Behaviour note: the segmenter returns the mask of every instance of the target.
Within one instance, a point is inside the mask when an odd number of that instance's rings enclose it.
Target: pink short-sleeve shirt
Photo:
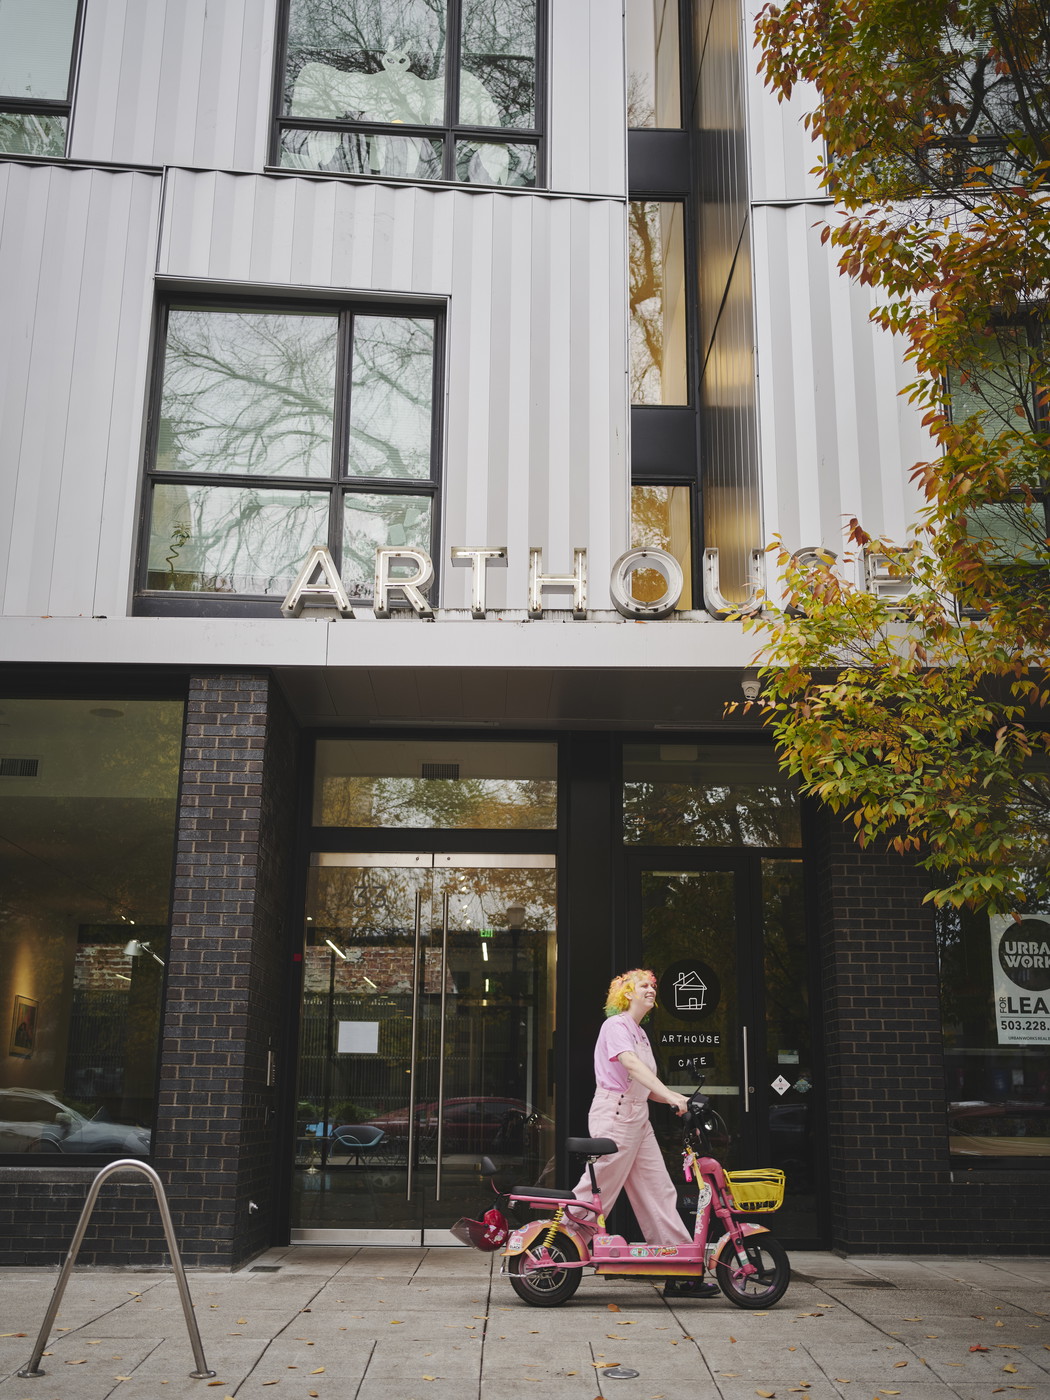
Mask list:
[[[619,1062],[617,1057],[625,1051],[633,1051],[645,1065],[656,1073],[656,1064],[648,1037],[627,1012],[606,1019],[598,1035],[594,1056],[595,1077],[597,1088],[625,1093],[631,1082],[628,1072]]]

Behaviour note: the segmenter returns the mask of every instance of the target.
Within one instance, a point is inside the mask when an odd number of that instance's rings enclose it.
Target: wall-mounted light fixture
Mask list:
[[[133,939],[126,945],[124,950],[125,956],[134,958],[144,953],[150,955],[161,967],[165,966],[164,960],[150,947],[148,942]]]

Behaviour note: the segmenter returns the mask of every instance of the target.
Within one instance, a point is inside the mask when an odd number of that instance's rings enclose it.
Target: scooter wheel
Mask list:
[[[743,1245],[748,1261],[757,1272],[741,1277],[735,1248],[731,1239],[726,1239],[716,1259],[715,1273],[718,1284],[725,1296],[736,1306],[747,1309],[770,1308],[782,1298],[790,1283],[790,1262],[784,1246],[769,1233],[745,1236]]]
[[[581,1257],[573,1240],[560,1233],[546,1251],[556,1264],[539,1268],[529,1267],[542,1248],[543,1236],[539,1236],[530,1249],[509,1258],[510,1284],[520,1299],[534,1307],[551,1307],[561,1305],[570,1299],[578,1289],[582,1275],[582,1268],[558,1269],[557,1262],[576,1263]]]

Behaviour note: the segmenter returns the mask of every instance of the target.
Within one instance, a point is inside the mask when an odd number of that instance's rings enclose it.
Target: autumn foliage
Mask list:
[[[763,640],[763,697],[785,766],[816,796],[850,819],[862,844],[881,837],[915,853],[931,872],[934,902],[1016,912],[1047,891],[1046,847],[1050,829],[1046,720],[1050,582],[1046,494],[1050,472],[1046,319],[1050,256],[1050,3],[956,0],[790,0],[764,6],[756,21],[761,73],[781,98],[807,83],[814,96],[807,124],[826,149],[819,173],[836,206],[822,233],[844,275],[877,289],[874,322],[900,337],[916,375],[906,392],[922,414],[936,451],[912,469],[926,502],[911,539],[873,540],[856,519],[848,525],[855,562],[797,564],[780,553],[785,601],[747,622]],[[875,558],[884,582],[872,592],[859,577],[864,553]]]

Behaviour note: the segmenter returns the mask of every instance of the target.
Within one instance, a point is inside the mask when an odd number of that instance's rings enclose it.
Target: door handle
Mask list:
[[[416,1142],[416,1067],[417,1059],[419,996],[423,890],[417,890],[415,898],[414,942],[412,968],[412,987],[409,1074],[409,1107],[407,1148],[406,1199],[412,1200],[414,1163]]]
[[[435,1201],[441,1201],[445,1092],[445,1058],[447,983],[446,971],[449,928],[449,915],[450,895],[446,890],[442,897],[442,940],[440,966],[440,1002],[438,1047],[439,1051],[438,1096],[436,1152]]]
[[[750,1096],[752,1091],[750,1082],[748,1028],[745,1024],[742,1028],[742,1081],[744,1093],[744,1112],[748,1113],[750,1109]]]

